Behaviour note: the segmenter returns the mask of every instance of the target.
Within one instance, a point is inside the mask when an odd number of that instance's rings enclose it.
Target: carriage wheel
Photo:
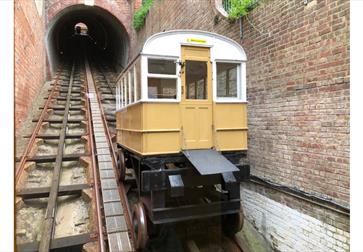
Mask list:
[[[119,180],[123,182],[125,179],[126,170],[125,159],[123,151],[120,148],[117,153],[117,167],[120,173]]]
[[[243,214],[242,209],[241,210],[239,213],[231,214],[223,216],[223,226],[224,232],[228,235],[233,235],[238,232],[242,230],[244,222],[244,218]]]
[[[147,218],[145,210],[143,205],[140,201],[134,205],[132,221],[133,221],[134,237],[134,242],[137,249],[144,249],[148,240],[147,223]]]

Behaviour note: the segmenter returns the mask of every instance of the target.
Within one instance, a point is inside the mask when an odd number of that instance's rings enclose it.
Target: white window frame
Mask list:
[[[137,69],[137,64],[133,63],[125,70],[119,78],[117,82],[118,83],[116,89],[116,91],[118,87],[119,97],[119,105],[117,110],[119,110],[134,104],[142,101],[142,96],[140,96],[140,99],[137,99],[138,94],[142,92],[142,84],[140,87],[140,91],[137,85],[137,71],[141,71],[141,69]],[[134,95],[132,96],[131,91],[132,86],[134,91]],[[131,77],[133,74],[133,82],[131,82]],[[140,78],[143,78],[142,74]],[[140,57],[140,61],[141,61],[141,56],[138,57]],[[140,67],[141,67],[141,63],[140,62]],[[131,103],[131,98],[132,98],[132,102]],[[140,82],[142,83],[142,79]]]
[[[245,66],[246,68],[246,62],[244,61],[237,61],[220,59],[216,59],[213,63],[213,100],[217,103],[246,103],[246,71]],[[231,63],[238,64],[237,71],[237,97],[218,97],[217,94],[217,84],[218,86],[217,80],[218,82],[217,75],[217,64],[220,63]]]
[[[223,0],[214,0],[215,4],[215,7],[218,11],[223,17],[228,18],[229,15],[228,14],[226,10],[224,9],[223,5],[222,1],[223,3]]]
[[[142,101],[152,102],[171,103],[177,103],[181,101],[181,79],[179,75],[180,69],[180,65],[176,63],[179,59],[179,57],[171,56],[148,55],[146,56],[142,56],[141,60],[142,76],[142,86],[141,84],[142,92]],[[148,98],[148,77],[152,78],[171,79],[175,79],[176,81],[176,99],[164,99]],[[172,60],[174,60],[176,68],[176,72],[175,75],[163,74],[153,74],[148,72],[148,59]]]

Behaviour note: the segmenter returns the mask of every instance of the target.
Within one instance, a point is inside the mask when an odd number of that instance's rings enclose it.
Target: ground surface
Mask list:
[[[35,100],[33,101],[32,105],[29,109],[27,117],[24,122],[22,122],[17,134],[15,137],[15,157],[18,158],[22,156],[25,149],[27,144],[28,144],[29,138],[24,138],[24,136],[29,135],[31,134],[37,123],[33,123],[32,120],[33,119],[40,114],[38,107],[39,109],[39,107],[44,105],[46,100],[44,100],[44,97],[46,97],[48,92],[48,90],[51,86],[49,85],[53,82],[46,82],[41,89],[38,94]]]

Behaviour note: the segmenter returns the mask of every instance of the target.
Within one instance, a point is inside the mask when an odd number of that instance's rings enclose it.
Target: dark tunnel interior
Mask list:
[[[110,13],[103,9],[98,7],[83,5],[76,5],[65,9],[54,17],[48,26],[48,30],[46,38],[49,65],[52,72],[56,70],[60,62],[65,59],[69,59],[76,55],[82,55],[85,51],[91,60],[96,60],[108,65],[112,69],[117,72],[123,69],[127,62],[128,57],[129,39],[125,28],[119,20]],[[87,28],[87,35],[82,31],[80,35],[75,29],[76,25],[82,22]]]

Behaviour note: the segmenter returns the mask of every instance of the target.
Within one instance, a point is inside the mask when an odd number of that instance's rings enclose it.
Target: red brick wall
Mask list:
[[[133,8],[134,10],[138,10],[142,5],[142,0],[135,0],[134,3]]]
[[[349,1],[318,0],[309,0],[306,6],[302,0],[275,0],[265,1],[250,14],[249,21],[243,18],[243,40],[239,39],[240,31],[238,23],[231,24],[223,18],[215,25],[216,10],[214,8],[214,0],[173,1],[157,0],[147,16],[145,27],[139,32],[133,31],[136,42],[131,49],[133,57],[137,54],[146,38],[157,32],[173,29],[200,29],[214,32],[230,37],[243,45],[248,57],[247,70],[247,88],[249,125],[249,148],[248,155],[252,174],[260,176],[281,184],[297,188],[317,195],[331,198],[338,203],[349,204],[349,51]]]
[[[349,1],[310,1],[306,7],[302,1],[269,1],[252,13],[250,20],[254,25],[272,33],[271,37],[261,35],[246,23],[244,46],[248,52],[249,61],[248,65],[249,135],[249,158],[254,174],[268,178],[276,182],[300,188],[305,191],[329,197],[340,203],[349,203],[349,87],[350,83],[349,62]]]
[[[15,0],[14,8],[15,13],[14,18],[14,37],[15,43],[14,47],[15,67],[15,86],[14,90],[15,112],[15,126],[17,132],[23,120],[26,118],[28,109],[44,82],[45,78],[45,57],[44,34],[44,27],[42,18],[37,11],[36,6],[33,0]]]

